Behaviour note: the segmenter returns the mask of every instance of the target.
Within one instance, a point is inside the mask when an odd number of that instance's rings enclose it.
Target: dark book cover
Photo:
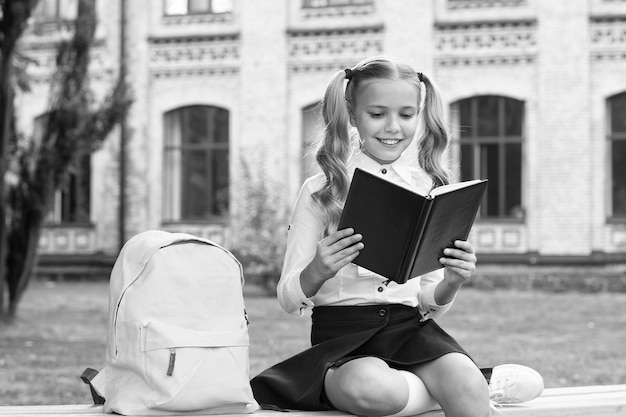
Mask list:
[[[350,227],[363,236],[362,242],[364,246],[354,263],[394,281],[403,283],[412,278],[442,267],[438,261],[444,248],[452,246],[452,242],[457,239],[466,240],[475,218],[487,185],[487,180],[477,180],[454,184],[437,188],[428,196],[424,196],[357,168],[354,175],[339,223],[338,229]]]

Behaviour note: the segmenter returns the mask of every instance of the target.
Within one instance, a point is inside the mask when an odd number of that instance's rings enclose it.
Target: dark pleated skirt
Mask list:
[[[395,369],[403,369],[435,359],[447,353],[458,352],[469,356],[461,346],[432,320],[421,321],[419,309],[397,304],[389,305],[357,306],[332,306],[314,307],[312,314],[312,324],[311,337],[312,347],[265,370],[251,380],[251,384],[256,400],[265,408],[275,408],[319,411],[335,409],[324,396],[324,376],[329,367],[339,366],[348,361],[359,357],[370,356],[381,358]]]

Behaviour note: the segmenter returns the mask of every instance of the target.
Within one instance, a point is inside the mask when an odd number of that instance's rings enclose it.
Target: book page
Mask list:
[[[450,192],[456,190],[470,186],[484,181],[485,180],[478,179],[476,180],[472,180],[461,182],[449,184],[437,187],[430,191],[429,196],[432,197]]]
[[[443,255],[442,251],[447,247],[451,247],[455,240],[466,240],[468,236],[480,206],[481,201],[487,188],[487,180],[474,180],[451,185],[441,188],[448,191],[439,194],[429,200],[429,211],[418,240],[417,247],[412,256],[414,260],[409,277],[411,278],[436,269],[443,268],[438,259]]]

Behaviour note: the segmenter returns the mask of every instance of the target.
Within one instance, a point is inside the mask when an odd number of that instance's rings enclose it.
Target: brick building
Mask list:
[[[120,69],[123,54],[136,99],[126,125],[84,163],[67,190],[61,192],[39,245],[44,261],[115,256],[121,242],[142,230],[155,228],[189,232],[227,244],[235,232],[231,220],[243,215],[238,184],[244,183],[246,170],[254,176],[261,175],[280,192],[276,204],[290,206],[312,163],[307,151],[317,129],[315,107],[333,73],[374,54],[395,55],[433,78],[441,88],[454,136],[449,155],[455,167],[455,178],[488,177],[491,185],[470,239],[485,262],[589,262],[603,264],[626,261],[626,0],[159,0],[125,1],[98,1],[99,25],[93,63],[93,88],[99,95],[107,90]],[[66,35],[76,0],[43,0],[23,43],[25,53],[39,63],[31,69],[34,91],[18,98],[20,130],[32,134],[36,119],[45,112],[47,80],[50,75],[55,40]],[[120,154],[125,155],[124,180],[120,181]],[[71,203],[82,195],[82,205]]]

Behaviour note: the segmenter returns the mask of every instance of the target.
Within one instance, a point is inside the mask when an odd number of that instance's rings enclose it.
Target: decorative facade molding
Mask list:
[[[87,254],[96,252],[96,248],[95,229],[93,225],[86,225],[84,226],[75,226],[43,227],[41,235],[38,244],[38,251],[42,254],[59,254],[63,253],[70,254]]]
[[[31,81],[35,84],[46,84],[50,83],[56,67],[57,48],[56,43],[29,49],[27,53],[28,58],[31,62],[27,70]],[[89,75],[90,79],[96,81],[109,79],[115,72],[109,55],[103,46],[97,46],[91,50]]]
[[[150,73],[153,77],[158,79],[177,78],[199,77],[210,76],[216,76],[231,75],[239,73],[239,67],[198,67],[196,68],[190,67],[184,68],[173,68],[175,69],[157,68],[151,69]]]
[[[161,23],[165,26],[184,26],[202,24],[229,23],[233,21],[233,13],[205,13],[201,14],[172,15],[162,16]]]
[[[443,67],[474,66],[492,66],[525,65],[534,63],[536,59],[536,55],[521,55],[519,56],[488,56],[480,57],[482,56],[472,57],[441,57],[436,59],[437,65]]]
[[[537,53],[536,22],[532,20],[522,20],[518,21],[446,23],[440,22],[436,23],[435,39],[436,63],[442,66],[473,65],[514,65],[531,63],[535,61]]]
[[[446,7],[449,9],[470,9],[489,8],[512,7],[518,7],[527,5],[527,0],[446,0]]]
[[[209,224],[205,225],[193,224],[178,223],[170,225],[166,224],[161,226],[161,230],[179,233],[186,233],[203,238],[208,239],[221,245],[227,245],[229,237],[225,226],[218,224]]]
[[[479,223],[474,225],[469,238],[479,251],[483,251],[487,253],[524,253],[528,250],[527,245],[527,227],[523,224],[515,224],[513,223],[501,226],[488,223]]]
[[[376,8],[374,2],[361,4],[323,7],[314,7],[300,8],[299,16],[302,20],[317,19],[322,19],[351,18],[360,17],[368,15],[372,15],[376,13]]]
[[[597,16],[590,19],[590,29],[591,57],[592,61],[617,60],[626,60],[626,16]]]
[[[74,21],[57,21],[55,22],[36,22],[28,28],[20,42],[21,49],[30,62],[27,70],[30,77],[30,81],[36,84],[49,83],[56,66],[58,46],[62,41],[69,41],[74,35]],[[91,79],[98,80],[109,77],[112,73],[113,64],[110,60],[109,53],[105,50],[106,40],[101,38],[96,38],[91,50],[89,75]]]
[[[38,22],[36,21],[28,27],[24,35],[24,38],[29,44],[34,43],[43,43],[48,44],[57,42],[61,39],[67,39],[73,36],[75,24],[74,21],[68,21],[58,20],[60,21],[44,22]]]
[[[293,72],[300,72],[324,70],[340,68],[351,65],[367,56],[380,55],[383,51],[383,26],[367,28],[336,30],[322,30],[290,31],[288,41],[288,60],[289,70]]]
[[[166,78],[182,76],[193,76],[220,75],[238,73],[240,64],[240,42],[239,33],[210,36],[198,36],[155,38],[149,39],[150,57],[150,74],[157,78]]]

